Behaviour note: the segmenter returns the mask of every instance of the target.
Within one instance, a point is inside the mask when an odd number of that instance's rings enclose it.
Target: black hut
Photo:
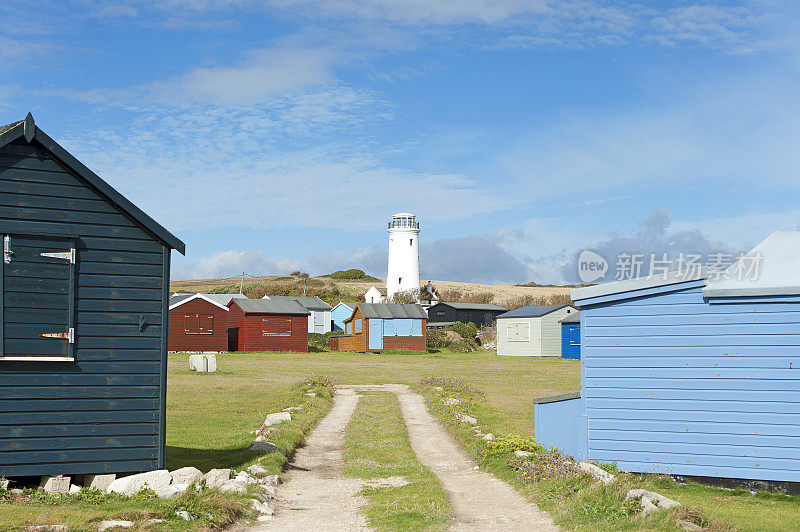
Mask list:
[[[0,127],[0,237],[3,241],[3,259],[0,268],[0,476],[109,473],[149,470],[165,466],[165,411],[169,274],[171,249],[184,253],[184,244],[102,180],[37,127],[30,113],[25,120]]]
[[[494,304],[446,302],[441,302],[428,308],[428,327],[442,327],[450,325],[457,321],[464,323],[472,322],[478,327],[490,326],[497,315],[507,312],[508,309],[502,307]]]

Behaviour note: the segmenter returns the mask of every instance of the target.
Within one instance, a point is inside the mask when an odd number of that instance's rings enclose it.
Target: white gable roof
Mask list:
[[[709,278],[703,291],[704,295],[708,297],[775,295],[787,295],[800,294],[800,231],[776,231],[769,236],[727,269],[719,279]]]
[[[233,298],[240,298],[247,299],[247,297],[241,294],[206,294],[196,293],[196,294],[181,300],[169,306],[169,311],[191,301],[197,299],[201,299],[206,301],[227,311],[230,309],[226,306]]]

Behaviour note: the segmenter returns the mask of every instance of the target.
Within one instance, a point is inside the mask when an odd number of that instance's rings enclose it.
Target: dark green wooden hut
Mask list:
[[[113,473],[149,470],[165,466],[165,410],[170,252],[173,248],[184,254],[185,245],[101,179],[36,126],[30,113],[25,120],[0,127],[0,237],[3,241],[3,259],[0,268],[0,476]]]

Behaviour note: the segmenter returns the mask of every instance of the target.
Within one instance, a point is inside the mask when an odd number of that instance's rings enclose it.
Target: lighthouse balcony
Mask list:
[[[398,228],[419,229],[419,223],[413,219],[394,219],[388,223],[388,229]]]

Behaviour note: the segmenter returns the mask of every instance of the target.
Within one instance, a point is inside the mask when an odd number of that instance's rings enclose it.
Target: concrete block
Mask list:
[[[116,474],[88,474],[83,476],[83,485],[88,488],[103,491],[107,490],[109,486],[116,478]]]
[[[39,488],[44,490],[46,493],[57,494],[68,494],[71,483],[70,477],[62,476],[42,476],[40,483]]]
[[[206,372],[217,372],[217,364],[216,355],[210,354],[212,355],[204,355],[206,360]]]
[[[207,370],[206,361],[204,355],[198,354],[190,355],[189,360],[189,369],[193,371],[204,372]]]

